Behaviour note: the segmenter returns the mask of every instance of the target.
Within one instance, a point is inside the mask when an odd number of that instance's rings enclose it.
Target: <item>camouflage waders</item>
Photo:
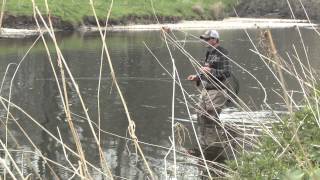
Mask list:
[[[203,89],[201,94],[200,105],[201,109],[198,113],[198,136],[206,159],[210,161],[223,161],[227,155],[224,149],[228,144],[226,143],[227,139],[226,137],[226,133],[222,127],[219,120],[219,116],[228,99],[227,90],[207,90]]]

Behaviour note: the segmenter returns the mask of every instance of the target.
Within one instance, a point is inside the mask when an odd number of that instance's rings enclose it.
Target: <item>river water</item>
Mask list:
[[[165,167],[169,178],[173,174],[173,155],[169,155],[165,163],[164,158],[170,147],[172,99],[172,80],[163,67],[172,73],[172,64],[169,52],[158,31],[122,32],[108,32],[107,37],[107,43],[121,90],[127,103],[130,114],[136,125],[136,134],[139,140],[149,144],[140,144],[148,162],[156,175],[160,179],[165,179]],[[42,42],[38,41],[25,58],[24,56],[37,37],[32,37],[25,39],[0,39],[0,78],[4,80],[1,96],[8,99],[10,92],[10,84],[13,77],[11,92],[12,97],[11,101],[23,109],[45,128],[55,136],[59,138],[58,127],[64,143],[76,151],[75,145],[66,118],[55,79]],[[112,81],[106,61],[104,61],[100,96],[101,116],[101,146],[114,175],[130,179],[145,179],[145,168],[143,162],[133,147],[131,141],[126,140],[128,123],[121,100]],[[266,65],[270,65],[270,62],[265,63],[253,52],[254,48],[243,30],[221,30],[222,45],[229,50],[230,56],[238,65],[233,64],[233,73],[238,79],[240,86],[239,97],[254,111],[258,112],[266,109],[264,93],[256,79],[266,88],[267,95],[266,101],[269,105],[277,110],[282,110],[284,104],[278,93],[281,88]],[[97,97],[101,51],[102,44],[98,33],[57,33],[58,43],[69,67],[78,85],[92,122],[98,123]],[[48,167],[10,115],[8,125],[9,132],[14,138],[8,138],[8,147],[12,156],[25,175],[30,173],[37,174],[45,179],[53,179],[53,175]],[[45,157],[72,169],[66,160],[62,147],[57,141],[16,108],[11,107],[10,111],[15,119],[23,128],[25,132]],[[73,120],[81,141],[86,159],[99,168],[99,156],[97,147],[83,110],[75,89],[72,85],[70,78],[67,78],[68,93]],[[294,46],[306,66],[308,66],[297,30],[293,28],[271,30],[279,53],[289,62],[287,54],[293,59],[295,65],[300,65],[295,61]],[[198,95],[197,90],[193,84],[185,80],[188,74],[195,73],[187,57],[175,47],[169,44],[173,56],[184,88],[192,95]],[[198,36],[202,31],[189,31],[187,32],[175,32],[177,39],[192,56],[199,61],[204,58],[205,48],[200,42],[189,36],[184,36],[190,34]],[[311,30],[303,29],[301,34],[304,38],[311,66],[317,71],[320,65],[319,37]],[[179,179],[199,179],[199,171],[194,160],[186,159],[184,155],[177,155]],[[188,117],[181,91],[176,88],[175,117],[182,118]],[[298,103],[301,96],[301,89],[295,78],[285,74],[285,78],[288,90],[292,90],[293,96]],[[73,176],[72,172],[50,163],[57,175],[62,179],[67,179]],[[194,142],[193,134],[188,124],[184,123],[189,130],[191,141],[187,135],[183,147],[191,147]],[[260,43],[259,30],[251,30],[248,32],[256,45]],[[54,63],[54,67],[58,70],[53,44],[49,41],[49,45]],[[2,105],[0,111],[0,116],[2,123],[6,122],[7,113]],[[91,167],[94,180],[104,177]],[[77,164],[78,160],[75,156],[68,152],[68,157],[73,164]],[[1,124],[1,140],[5,143],[5,127]],[[164,67],[160,65],[148,50],[147,45]],[[8,166],[14,170],[13,164],[8,160]],[[20,61],[21,63],[15,76],[13,75]],[[14,63],[9,66],[7,74],[5,74],[7,68],[10,63]],[[253,73],[255,80],[248,72]],[[3,149],[0,156],[4,157]],[[178,146],[179,150],[183,151],[182,147]]]

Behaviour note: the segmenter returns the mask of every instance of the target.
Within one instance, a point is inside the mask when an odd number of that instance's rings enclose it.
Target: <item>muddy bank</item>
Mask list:
[[[31,16],[5,14],[3,21],[3,27],[7,28],[18,29],[36,29],[37,27],[35,19]],[[95,18],[91,16],[87,16],[83,18],[81,22],[77,23],[74,23],[67,21],[62,20],[60,17],[55,17],[51,17],[54,28],[62,30],[75,30],[83,26],[92,27],[96,27],[97,25]],[[135,16],[131,16],[125,17],[118,19],[109,19],[108,25],[112,26],[136,24],[152,24],[158,21],[152,16]],[[176,23],[182,20],[181,17],[169,16],[159,16],[158,19],[160,24],[169,23]],[[106,20],[104,19],[99,19],[99,24],[105,27]],[[44,16],[46,22],[48,22],[47,16]],[[40,18],[38,21],[41,22]]]
[[[269,1],[263,0],[241,0],[239,4],[236,7],[237,14],[241,17],[270,18],[282,18],[291,19],[295,18],[300,19],[308,19],[304,10],[305,9],[311,21],[318,23],[320,22],[320,0],[301,0],[301,4],[299,0],[289,0],[290,7],[286,0],[267,0]],[[230,16],[236,16],[236,13],[231,13]],[[293,17],[292,12],[291,14],[290,5],[294,15]]]
[[[281,28],[300,27],[311,28],[320,26],[317,24],[312,24],[305,20],[279,19],[269,19],[243,18],[227,18],[221,21],[181,21],[177,23],[146,24],[118,25],[107,26],[107,31],[158,31],[164,26],[169,27],[174,30],[194,30],[215,28],[216,29],[246,29],[269,28]],[[36,35],[39,33],[36,29],[32,30],[24,29],[18,29],[2,28],[0,37],[11,38],[23,38],[29,36]],[[99,28],[93,24],[86,25],[84,24],[74,29],[83,33],[99,31]],[[42,29],[42,31],[46,31],[46,29]]]
[[[4,15],[2,27],[6,28],[19,29],[36,29],[37,27],[36,22],[33,16],[17,15],[6,14]],[[76,28],[75,27],[71,22],[65,21],[58,17],[51,17],[51,21],[52,21],[54,27],[58,29],[65,30],[73,30]],[[48,17],[46,16],[44,16],[45,21],[48,23]],[[42,24],[40,19],[39,17],[38,21],[41,25]]]

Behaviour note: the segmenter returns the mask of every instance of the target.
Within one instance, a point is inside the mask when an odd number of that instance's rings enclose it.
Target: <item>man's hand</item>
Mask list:
[[[199,80],[198,76],[194,75],[189,75],[187,78],[187,80],[191,81],[195,81]]]
[[[210,67],[205,66],[200,68],[201,70],[202,71],[207,74],[210,73],[211,69]]]

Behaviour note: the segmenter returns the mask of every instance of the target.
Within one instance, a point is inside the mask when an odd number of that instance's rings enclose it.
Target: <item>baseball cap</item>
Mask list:
[[[215,30],[207,30],[204,34],[200,36],[200,39],[207,39],[212,38],[219,39],[219,33]]]

